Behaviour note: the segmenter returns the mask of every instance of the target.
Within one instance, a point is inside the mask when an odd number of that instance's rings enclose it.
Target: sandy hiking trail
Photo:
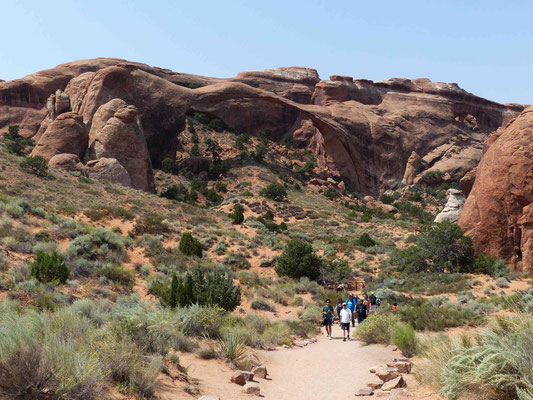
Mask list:
[[[275,351],[261,351],[255,352],[267,368],[269,375],[266,379],[256,379],[261,389],[261,399],[272,400],[336,400],[353,399],[356,390],[365,386],[375,376],[369,372],[369,367],[383,365],[401,355],[382,346],[376,345],[365,346],[360,342],[354,340],[343,342],[341,328],[336,323],[333,327],[333,340],[329,340],[323,335],[319,335],[316,343],[300,348],[285,349],[279,348]],[[232,371],[226,366],[215,360],[199,362],[193,355],[182,354],[183,364],[190,367],[189,372],[200,384],[203,395],[217,395],[222,400],[249,400],[257,397],[241,393],[242,387],[229,382]],[[163,399],[176,399],[171,394]]]

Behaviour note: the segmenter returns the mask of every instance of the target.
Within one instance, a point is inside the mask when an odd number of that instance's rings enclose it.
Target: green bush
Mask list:
[[[397,324],[393,326],[391,337],[392,341],[402,352],[405,357],[411,357],[415,355],[417,347],[417,342],[415,332],[412,326],[408,324]]]
[[[153,235],[170,233],[171,229],[170,228],[162,216],[155,214],[147,214],[137,218],[134,225],[130,235],[135,237],[140,236],[146,234],[151,234]]]
[[[241,204],[237,203],[233,205],[233,212],[227,215],[231,220],[232,218],[233,224],[242,224],[243,221],[244,223],[244,208]]]
[[[253,152],[252,156],[255,160],[259,162],[263,161],[263,160],[265,156],[268,152],[268,148],[263,143],[259,143],[256,147],[254,152]]]
[[[162,160],[161,165],[161,170],[165,172],[173,174],[177,174],[179,171],[179,167],[176,161],[170,158],[166,158]]]
[[[251,304],[251,308],[255,310],[259,310],[266,311],[274,312],[276,311],[274,305],[273,305],[264,299],[260,297],[255,297],[257,298],[254,298]]]
[[[400,319],[396,314],[384,313],[377,313],[373,316],[366,319],[363,323],[359,325],[353,336],[358,339],[368,344],[380,343],[381,344],[390,344],[392,341],[392,333],[395,326],[400,323]]]
[[[48,163],[43,157],[39,156],[35,156],[33,157],[27,157],[21,161],[19,165],[21,169],[25,172],[33,174],[40,177],[46,177],[48,174]]]
[[[133,271],[126,269],[120,265],[114,264],[104,264],[99,270],[99,274],[105,277],[114,283],[129,289],[132,289],[135,283],[135,275]]]
[[[210,202],[216,204],[222,202],[223,198],[220,194],[219,194],[213,189],[208,189],[206,195],[206,199]]]
[[[201,244],[199,240],[193,237],[191,233],[187,232],[183,234],[183,235],[179,243],[179,251],[188,256],[194,255],[201,258],[203,253],[203,249]]]
[[[318,278],[320,274],[320,269],[322,265],[322,259],[316,255],[311,245],[298,239],[291,239],[281,255],[277,260],[275,269],[279,276],[286,276],[297,279],[303,277],[307,277],[314,280]]]
[[[352,279],[354,275],[353,271],[346,260],[342,259],[336,261],[324,260],[320,269],[320,275],[318,281],[323,285],[328,287],[335,286],[341,283],[345,283]]]
[[[127,243],[127,239],[109,230],[99,227],[90,230],[87,234],[81,235],[77,237],[72,241],[70,243],[67,251],[70,256],[81,257],[91,260],[106,259],[112,258],[117,261],[121,260],[125,253],[125,244]]]
[[[334,200],[339,197],[339,194],[334,190],[330,188],[329,188],[324,191],[324,196],[331,200]]]
[[[371,238],[369,234],[365,233],[362,233],[356,241],[356,245],[361,246],[366,248],[367,247],[375,246],[376,244],[376,242]]]
[[[160,193],[160,196],[171,200],[182,201],[187,201],[191,199],[189,192],[185,185],[178,183],[180,184],[170,186],[166,189]]]
[[[379,197],[379,201],[383,202],[385,204],[392,204],[400,198],[400,193],[396,192],[392,193],[394,194],[383,194]]]
[[[241,291],[239,286],[235,286],[230,275],[219,271],[210,271],[206,272],[199,269],[196,269],[182,276],[174,275],[170,287],[160,285],[155,289],[162,298],[166,304],[173,308],[189,306],[193,304],[217,306],[229,311],[233,311],[240,303]]]
[[[242,150],[245,148],[245,144],[249,143],[251,138],[251,135],[249,134],[240,134],[235,140],[235,147],[240,150]]]
[[[31,265],[30,270],[31,275],[41,282],[48,282],[57,281],[62,284],[65,284],[70,274],[69,270],[65,263],[64,257],[55,251],[51,253],[39,252],[35,255],[35,259]]]
[[[287,197],[287,192],[284,186],[278,183],[274,183],[270,184],[265,188],[261,190],[260,194],[265,197],[276,201],[281,201]]]
[[[29,151],[27,148],[35,145],[32,139],[22,137],[19,133],[19,125],[10,125],[7,133],[5,133],[3,138],[7,149],[9,153],[15,154],[21,156],[26,155]]]

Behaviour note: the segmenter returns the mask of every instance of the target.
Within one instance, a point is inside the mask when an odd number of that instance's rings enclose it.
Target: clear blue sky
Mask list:
[[[9,80],[68,61],[101,56],[124,58],[178,71],[218,77],[232,77],[239,71],[296,65],[316,68],[323,80],[334,74],[378,80],[394,77],[427,77],[435,81],[456,82],[465,89],[483,97],[502,102],[533,103],[533,1],[475,0],[364,1],[274,0],[161,1],[157,0],[101,1],[37,1],[5,1],[1,7],[3,17],[0,38],[0,79]]]

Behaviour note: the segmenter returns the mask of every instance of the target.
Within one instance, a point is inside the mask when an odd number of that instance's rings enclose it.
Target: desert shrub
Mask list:
[[[337,260],[339,261],[323,260],[320,270],[320,274],[318,280],[322,285],[327,286],[332,286],[337,285],[340,283],[344,283],[351,279],[354,275],[352,270],[347,261],[343,259]]]
[[[505,278],[502,277],[495,280],[495,282],[496,286],[500,288],[507,288],[510,286],[508,280]]]
[[[262,143],[259,143],[255,148],[254,153],[253,151],[252,156],[256,161],[260,162],[263,161],[263,160],[265,156],[268,152],[268,149],[266,145]]]
[[[241,224],[244,220],[244,208],[241,204],[237,203],[233,205],[233,212],[229,214],[228,215],[231,220],[232,218],[233,224]]]
[[[160,283],[161,287],[158,290],[158,294],[171,308],[188,306],[193,304],[218,306],[226,310],[231,311],[235,309],[240,303],[241,292],[240,287],[234,285],[231,276],[223,272],[216,270],[206,272],[196,268],[193,272],[188,272],[182,276],[174,275],[170,287],[167,288],[164,283]]]
[[[236,253],[232,252],[224,259],[224,263],[229,266],[233,268],[231,269],[238,270],[249,269],[251,266],[250,262],[249,262],[244,254]]]
[[[251,135],[249,134],[240,134],[235,140],[235,147],[240,150],[242,150],[245,148],[245,144],[249,143],[251,139]]]
[[[244,337],[238,333],[232,332],[223,333],[219,341],[220,346],[223,357],[232,363],[237,363],[245,357],[247,353]]]
[[[137,218],[134,225],[130,235],[136,237],[145,234],[151,234],[156,235],[169,233],[171,230],[169,226],[162,216],[155,214],[147,214]]]
[[[298,239],[291,239],[281,255],[277,260],[275,269],[279,276],[286,276],[297,279],[303,277],[307,277],[314,280],[318,278],[320,274],[320,269],[322,265],[322,259],[315,254],[311,244]]]
[[[48,174],[48,163],[43,157],[39,156],[35,156],[31,157],[27,157],[19,163],[20,169],[25,172],[33,174],[40,177],[46,177]]]
[[[376,242],[371,238],[369,234],[365,233],[362,233],[356,241],[356,243],[358,246],[367,247],[375,246],[376,244]]]
[[[446,356],[436,368],[438,382],[441,386],[441,391],[448,399],[467,398],[483,398],[489,400],[509,400],[519,398],[519,393],[533,392],[533,379],[531,372],[533,365],[533,338],[530,333],[533,329],[533,318],[529,315],[522,314],[508,319],[500,319],[499,322],[479,332],[473,339],[446,343],[442,346],[436,345],[432,351],[432,355],[445,354]]]
[[[99,221],[107,218],[132,219],[133,219],[134,215],[131,211],[123,207],[111,207],[107,206],[107,207],[92,208],[84,210],[83,213],[92,221]]]
[[[187,201],[191,199],[189,192],[186,186],[180,183],[178,184],[170,186],[160,193],[160,196],[171,200],[182,201]]]
[[[199,240],[193,237],[191,233],[185,232],[180,240],[178,248],[184,254],[188,256],[194,255],[201,258],[203,253],[203,249],[201,244]]]
[[[284,186],[278,183],[272,183],[268,185],[268,186],[261,190],[260,194],[265,197],[276,201],[281,201],[287,197],[287,192]]]
[[[219,194],[213,189],[208,189],[206,195],[206,199],[210,202],[216,204],[222,202],[223,198],[220,194]]]
[[[356,338],[368,344],[380,343],[383,344],[390,344],[392,340],[392,334],[394,326],[400,323],[399,317],[395,314],[382,313],[378,313],[371,318],[367,318],[357,329],[353,335]]]
[[[505,264],[504,260],[491,255],[480,254],[475,260],[472,268],[470,272],[481,274],[487,274],[496,277],[502,277],[507,275],[509,271]]]
[[[290,345],[291,343],[290,333],[290,328],[285,324],[277,323],[269,326],[261,336],[262,341],[267,345]]]
[[[304,310],[299,313],[299,317],[302,321],[315,324],[315,325],[323,319],[322,309],[317,306],[313,305],[308,305]]]
[[[26,155],[29,151],[27,148],[34,145],[33,139],[22,137],[19,133],[19,125],[11,125],[8,127],[8,131],[4,134],[3,138],[6,148],[8,152],[20,156]]]
[[[127,240],[121,236],[116,234],[109,230],[100,227],[89,230],[89,233],[76,237],[69,245],[67,251],[71,256],[82,257],[91,260],[103,259],[106,258],[111,257],[118,260],[125,254],[125,245]]]
[[[333,200],[339,197],[339,194],[334,190],[330,188],[329,188],[324,191],[324,196],[331,200]]]
[[[212,337],[219,337],[222,328],[227,318],[227,313],[220,307],[211,305],[201,306],[197,304],[192,305],[184,308],[174,309],[181,324],[181,328],[185,334],[203,337],[205,336]]]
[[[31,275],[41,282],[48,282],[57,281],[62,284],[65,284],[70,274],[68,267],[66,266],[64,256],[54,251],[50,253],[39,252],[35,255],[35,259],[30,267],[30,271]]]
[[[392,193],[394,194],[383,194],[379,197],[379,201],[383,202],[385,204],[392,204],[400,198],[400,193],[396,192]]]
[[[415,332],[412,326],[408,324],[394,324],[391,335],[392,342],[400,349],[405,357],[411,357],[415,355],[417,346],[417,342]]]
[[[179,167],[176,161],[170,158],[164,158],[161,163],[161,170],[165,172],[173,174],[177,174],[179,171]]]
[[[274,305],[273,305],[264,299],[260,297],[255,297],[257,298],[254,298],[251,304],[251,308],[255,310],[259,310],[266,311],[274,312],[276,311]]]
[[[98,271],[99,275],[103,276],[112,282],[125,288],[132,289],[135,283],[135,276],[134,272],[125,268],[120,265],[116,264],[112,264],[106,263]]]

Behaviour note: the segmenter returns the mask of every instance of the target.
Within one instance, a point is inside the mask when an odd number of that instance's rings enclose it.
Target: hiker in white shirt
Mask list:
[[[351,310],[347,308],[347,304],[343,302],[343,307],[340,313],[341,327],[343,331],[343,341],[346,341],[346,333],[349,341],[350,339],[350,324],[352,316],[352,314]]]

